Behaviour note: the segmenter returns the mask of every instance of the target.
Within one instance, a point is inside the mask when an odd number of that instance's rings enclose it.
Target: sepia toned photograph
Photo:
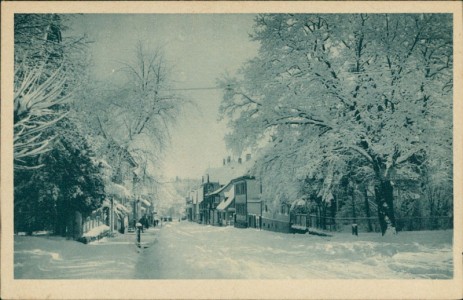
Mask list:
[[[461,221],[461,205],[455,184],[459,172],[454,150],[462,138],[455,135],[455,118],[456,68],[455,27],[462,15],[447,11],[378,12],[311,10],[309,4],[304,10],[196,11],[106,11],[16,11],[10,15],[10,92],[2,91],[2,120],[7,113],[10,121],[2,121],[2,226],[2,271],[8,254],[12,282],[58,281],[79,283],[107,280],[129,283],[119,288],[144,285],[161,288],[165,282],[200,286],[246,284],[246,290],[272,282],[303,282],[333,280],[361,283],[366,280],[428,284],[442,282],[451,288],[447,292],[461,291],[461,241]],[[188,294],[183,288],[179,298],[283,298],[263,292],[229,294],[226,290]],[[293,298],[326,298],[327,294],[310,294],[300,290]],[[173,298],[164,294],[143,294],[141,298]],[[4,139],[11,134],[11,151],[6,153]],[[104,298],[90,293],[75,298]],[[127,299],[120,294],[106,296]],[[12,166],[8,177],[5,166]]]

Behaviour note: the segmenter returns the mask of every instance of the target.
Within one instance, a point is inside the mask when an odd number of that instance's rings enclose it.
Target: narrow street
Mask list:
[[[376,233],[363,233],[357,237],[344,233],[337,233],[332,237],[322,237],[304,234],[287,234],[251,229],[239,229],[232,227],[219,227],[207,226],[185,221],[180,222],[174,221],[146,230],[141,236],[142,248],[135,246],[136,237],[134,233],[123,234],[93,242],[87,245],[55,236],[15,236],[15,279],[209,279],[379,279],[398,278],[447,279],[453,277],[452,242],[453,230],[438,231],[402,232],[395,236],[382,236]]]

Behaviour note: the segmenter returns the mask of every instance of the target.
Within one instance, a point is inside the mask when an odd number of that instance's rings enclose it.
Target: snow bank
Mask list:
[[[96,237],[103,234],[108,231],[110,230],[109,226],[105,225],[101,225],[94,228],[87,232],[88,233],[83,234],[83,237]]]
[[[135,244],[136,240],[135,235],[126,234],[124,235],[118,235],[112,238],[102,238],[97,242],[93,242],[87,245],[58,236],[14,236],[14,275],[15,279],[127,279],[134,278],[135,266],[139,257],[139,250]],[[149,242],[146,232],[142,237],[142,242]]]
[[[77,240],[81,242],[87,244],[93,241],[98,240],[110,234],[110,227],[106,225],[101,225],[99,226],[94,228],[87,232],[82,235],[83,236]]]

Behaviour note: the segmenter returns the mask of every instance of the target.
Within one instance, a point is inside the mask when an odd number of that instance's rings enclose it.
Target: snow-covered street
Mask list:
[[[322,279],[334,278],[345,279],[353,278],[373,279],[418,278],[447,279],[453,277],[452,248],[452,231],[401,232],[396,236],[381,237],[378,233],[361,234],[357,237],[347,234],[337,234],[332,237],[322,237],[310,235],[296,235],[230,227],[215,227],[186,222],[170,222],[164,224],[162,228],[149,229],[142,236],[142,241],[147,247],[140,250],[135,245],[135,235],[131,234],[122,235],[86,245],[77,242],[51,237],[15,237],[15,278],[99,278],[176,279],[307,279],[311,278]]]
[[[60,237],[50,236],[39,236],[35,237],[15,236],[14,244],[15,248],[14,255],[14,276],[18,279],[125,279],[133,278],[135,273],[135,266],[139,258],[140,249],[135,244],[136,238],[135,233],[120,235],[113,238],[104,238],[87,245]],[[152,243],[155,237],[155,229],[152,229],[143,234],[142,244]]]
[[[436,278],[443,279],[452,277],[452,231],[418,232],[403,232],[396,236],[382,237],[378,233],[365,234],[355,237],[349,234],[339,234],[330,238],[308,235],[297,235],[230,227],[222,227],[204,226],[193,223],[179,223],[173,222],[164,226],[153,246],[144,251],[137,267],[136,278],[199,279],[264,279],[351,278]]]

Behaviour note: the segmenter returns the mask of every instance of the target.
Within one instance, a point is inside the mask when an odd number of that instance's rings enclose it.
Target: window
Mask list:
[[[246,204],[237,204],[236,207],[236,213],[240,215],[245,215],[246,213]]]
[[[280,212],[281,214],[285,214],[285,215],[289,213],[290,209],[290,206],[286,204],[282,204],[281,207]]]
[[[244,182],[240,183],[239,183],[235,185],[235,194],[240,195],[246,194],[246,183]]]

